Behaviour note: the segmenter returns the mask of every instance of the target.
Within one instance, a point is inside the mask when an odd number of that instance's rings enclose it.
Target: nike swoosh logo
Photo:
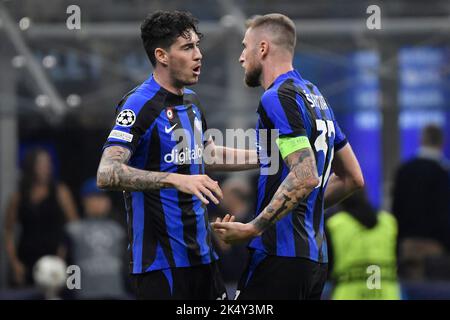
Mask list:
[[[176,123],[176,124],[169,128],[168,129],[166,125],[165,128],[165,133],[167,133],[167,134],[171,132],[177,125],[179,123]]]

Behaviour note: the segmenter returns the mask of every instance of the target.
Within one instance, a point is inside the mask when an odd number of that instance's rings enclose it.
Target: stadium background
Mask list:
[[[21,162],[26,150],[33,146],[43,146],[51,153],[56,176],[69,186],[80,207],[79,190],[84,180],[95,175],[104,142],[113,121],[115,105],[125,93],[149,76],[151,67],[140,42],[139,25],[146,14],[158,10],[189,10],[200,20],[200,31],[205,35],[202,41],[203,69],[199,84],[192,88],[201,96],[210,128],[253,128],[256,118],[255,110],[261,90],[253,90],[243,86],[243,71],[238,63],[245,19],[253,15],[274,12],[285,13],[295,21],[299,35],[294,64],[305,78],[317,84],[332,106],[340,124],[350,141],[362,167],[370,200],[376,207],[390,209],[393,175],[399,164],[415,155],[419,144],[420,131],[427,123],[434,123],[443,128],[446,137],[445,156],[450,157],[450,32],[450,3],[444,0],[422,1],[324,1],[188,0],[179,1],[109,0],[96,1],[32,0],[0,1],[0,218],[0,230],[3,230],[4,209],[10,196],[17,186]],[[450,276],[442,271],[442,278],[404,284],[410,298],[420,291],[424,298],[450,298]],[[0,242],[0,292],[13,290],[8,280],[9,270],[2,235]],[[81,8],[81,30],[70,30],[66,27],[67,7],[74,4]],[[369,30],[366,25],[367,7],[374,4],[381,8],[381,30]],[[124,223],[121,193],[111,194],[114,204],[115,218]]]

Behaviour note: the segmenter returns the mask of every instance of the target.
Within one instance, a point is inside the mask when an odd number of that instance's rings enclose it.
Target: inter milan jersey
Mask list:
[[[161,87],[151,76],[148,80],[125,96],[117,107],[116,122],[103,148],[116,145],[128,148],[132,154],[128,164],[135,168],[149,171],[168,172],[189,175],[204,174],[204,165],[202,159],[204,135],[206,128],[206,122],[197,97],[193,91],[185,89],[184,95],[176,95]],[[124,192],[128,223],[129,251],[131,258],[131,273],[140,273],[176,267],[185,267],[211,263],[218,258],[213,250],[206,206],[195,196],[181,192],[174,188],[164,188],[157,190],[150,190],[143,192]]]
[[[289,169],[281,157],[278,147],[273,142],[273,129],[277,129],[279,137],[290,137],[307,136],[314,153],[320,182],[310,195],[284,217],[271,227],[259,237],[253,239],[249,246],[254,249],[263,251],[267,254],[288,257],[301,257],[320,262],[327,262],[327,250],[324,232],[324,218],[323,213],[325,188],[331,171],[331,165],[334,153],[346,144],[347,140],[339,127],[329,104],[314,85],[308,81],[303,79],[297,71],[293,70],[279,76],[274,82],[264,93],[260,101],[258,109],[257,135],[258,153],[260,164],[260,176],[258,184],[257,215],[261,212],[270,202],[281,183],[289,173]],[[268,169],[274,164],[273,158],[278,157],[278,166],[273,170]],[[261,130],[266,130],[267,138],[263,140]]]

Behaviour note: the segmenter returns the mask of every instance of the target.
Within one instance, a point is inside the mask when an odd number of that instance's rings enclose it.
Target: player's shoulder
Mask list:
[[[301,80],[293,76],[288,76],[279,80],[275,80],[277,81],[269,87],[264,93],[262,97],[265,98],[269,98],[274,96],[285,95],[291,95],[293,96],[297,94],[298,88],[301,82]]]
[[[137,114],[143,109],[160,109],[163,107],[164,103],[165,94],[161,88],[156,86],[150,86],[145,82],[140,85],[125,95],[120,104],[120,111],[130,110]]]
[[[309,80],[304,78],[299,78],[301,79],[295,79],[295,82],[294,82],[300,92],[306,94],[310,92],[314,94],[320,94],[320,92],[318,86],[313,82]]]
[[[304,96],[308,101],[315,105],[319,104],[320,105],[322,109],[329,110],[331,120],[336,121],[336,119],[330,103],[328,99],[324,96],[320,90],[317,85],[310,81],[305,79],[303,79],[303,83],[306,88],[308,88],[308,92],[307,90],[303,90]],[[313,95],[314,99],[311,98],[311,94]],[[314,101],[309,101],[312,99]]]
[[[264,108],[265,107],[266,107],[273,103],[274,101],[278,100],[278,90],[279,86],[277,85],[269,88],[261,95],[260,102]]]
[[[303,77],[301,82],[306,86],[312,88],[317,88],[317,86],[311,81],[307,79],[304,78]]]
[[[279,107],[284,107],[297,104],[302,102],[297,99],[298,91],[296,82],[294,78],[287,78],[282,81],[276,83],[265,91],[261,97],[260,101],[260,105],[265,109],[271,109]]]

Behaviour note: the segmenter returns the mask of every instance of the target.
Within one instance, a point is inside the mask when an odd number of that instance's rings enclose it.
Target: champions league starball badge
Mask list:
[[[136,120],[136,116],[133,110],[129,109],[124,109],[126,110],[122,110],[117,117],[116,122],[117,125],[127,127],[131,126],[134,124]]]

